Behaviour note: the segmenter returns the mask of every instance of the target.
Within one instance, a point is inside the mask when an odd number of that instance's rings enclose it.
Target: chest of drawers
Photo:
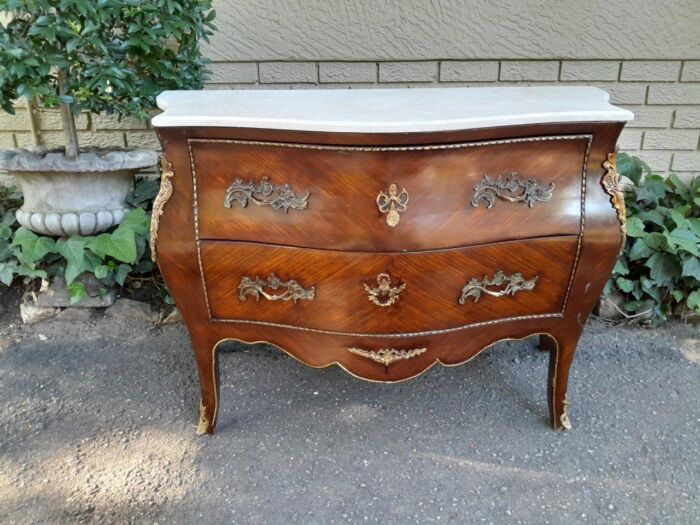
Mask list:
[[[390,90],[166,92],[157,99],[164,112],[153,120],[163,147],[161,189],[154,206],[150,246],[190,333],[198,365],[201,388],[199,433],[213,433],[218,413],[218,346],[222,341],[268,342],[313,368],[337,364],[356,377],[390,383],[414,377],[437,363],[449,366],[464,363],[498,341],[538,335],[551,356],[547,393],[553,428],[569,427],[566,393],[569,369],[581,330],[612,269],[624,237],[624,211],[614,164],[615,144],[629,112],[607,104],[607,94],[595,88],[538,87]]]

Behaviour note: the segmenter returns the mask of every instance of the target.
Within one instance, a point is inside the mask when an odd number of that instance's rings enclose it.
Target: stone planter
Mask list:
[[[21,225],[37,233],[56,236],[87,235],[98,233],[120,223],[129,208],[125,200],[135,173],[141,169],[156,165],[157,153],[150,150],[118,151],[100,152],[96,151],[83,153],[75,160],[66,159],[62,152],[37,153],[22,149],[0,151],[0,170],[6,171],[17,180],[24,197],[24,205],[16,212],[16,218]]]

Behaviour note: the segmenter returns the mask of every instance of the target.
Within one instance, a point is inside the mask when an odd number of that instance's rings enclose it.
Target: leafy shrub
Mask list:
[[[38,235],[23,227],[17,227],[14,212],[21,204],[19,196],[14,190],[0,187],[0,281],[8,287],[16,276],[23,276],[29,279],[63,276],[69,288],[72,302],[77,302],[86,296],[86,290],[83,284],[75,280],[77,276],[85,272],[93,274],[106,288],[116,285],[123,286],[128,277],[152,273],[154,268],[150,256],[149,242],[150,228],[150,209],[158,188],[156,181],[142,180],[136,183],[127,200],[136,207],[127,214],[121,224],[107,232],[94,236],[73,236],[56,240],[51,237]]]
[[[148,110],[155,107],[155,97],[166,89],[200,89],[206,71],[199,44],[212,33],[215,13],[211,8],[211,0],[32,0],[0,0],[0,11],[5,15],[6,23],[0,23],[0,107],[13,114],[13,102],[20,97],[34,100],[45,107],[60,106],[63,113],[67,156],[77,156],[78,147],[74,116],[82,111],[115,113],[146,118]]]
[[[683,314],[689,311],[700,313],[700,177],[694,178],[688,185],[673,174],[666,178],[653,173],[640,159],[622,153],[617,156],[617,171],[632,184],[625,190],[625,201],[627,213],[627,240],[623,251],[606,286],[604,295],[608,296],[617,290],[625,299],[622,307],[631,316],[638,315],[653,306],[653,323],[664,322],[670,314]]]
[[[60,106],[65,136],[65,156],[75,158],[80,152],[74,115],[85,112],[132,115],[145,119],[155,104],[155,97],[164,90],[200,88],[207,73],[205,59],[201,56],[200,41],[212,34],[215,13],[210,0],[0,0],[0,85],[0,108],[13,114],[16,99],[23,97],[45,107]],[[129,276],[151,272],[153,268],[148,247],[149,210],[158,185],[153,181],[140,181],[126,200],[135,207],[118,227],[96,236],[75,236],[58,240],[37,234],[16,225],[14,211],[22,203],[16,192],[0,187],[0,282],[8,286],[18,275],[30,280],[63,275],[69,285],[72,301],[80,300],[87,292],[76,276],[84,272],[93,273],[105,286],[122,285]]]

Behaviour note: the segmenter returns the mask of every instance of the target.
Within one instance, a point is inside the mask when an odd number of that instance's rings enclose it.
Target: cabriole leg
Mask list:
[[[551,343],[545,345],[550,352],[548,390],[548,399],[550,414],[550,421],[554,429],[562,429],[569,430],[571,426],[568,409],[567,391],[569,372],[578,341],[580,333],[573,337],[562,337],[550,338]]]
[[[197,431],[197,435],[212,434],[215,428],[218,409],[219,376],[217,339],[208,334],[193,336],[192,340],[199,373],[201,394],[199,420]]]

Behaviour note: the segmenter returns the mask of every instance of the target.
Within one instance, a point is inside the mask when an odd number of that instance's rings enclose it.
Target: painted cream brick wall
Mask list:
[[[659,172],[673,170],[689,177],[700,174],[700,48],[698,44],[700,0],[612,0],[559,0],[555,2],[526,2],[515,0],[381,0],[307,0],[301,1],[259,0],[253,2],[214,0],[218,30],[203,47],[204,54],[213,61],[208,89],[304,89],[319,87],[328,89],[437,86],[550,85],[594,85],[609,91],[612,102],[632,110],[638,118],[625,129],[618,145],[624,150],[640,156]],[[131,147],[158,147],[152,128],[134,119],[117,119],[82,115],[78,123],[83,144]],[[22,110],[15,118],[0,112],[0,149],[28,145],[31,135]],[[54,112],[41,116],[42,135],[49,146],[62,144],[60,117]]]
[[[612,102],[631,109],[637,117],[622,133],[619,148],[642,157],[654,170],[679,172],[688,177],[700,173],[700,53],[696,36],[700,21],[699,0],[676,0],[670,3],[653,0],[590,1],[562,0],[542,9],[540,3],[440,0],[436,3],[419,0],[388,0],[368,6],[362,0],[306,0],[302,9],[296,2],[287,3],[271,0],[252,2],[226,2],[215,0],[219,30],[203,50],[213,61],[208,89],[301,89],[319,86],[325,88],[512,85],[594,85],[609,91]],[[118,119],[94,115],[81,115],[77,123],[82,144],[105,147],[159,147],[152,128],[136,119]],[[14,117],[0,112],[0,148],[31,146],[31,135],[23,107]],[[47,147],[63,144],[60,115],[47,111],[40,116],[41,136]]]
[[[620,139],[619,148],[643,158],[654,170],[665,173],[672,170],[687,178],[700,174],[700,61],[661,60],[419,60],[415,61],[285,62],[225,62],[213,64],[214,74],[207,87],[211,89],[306,89],[316,87],[341,89],[364,88],[438,86],[552,85],[593,85],[609,91],[612,102],[635,112],[636,120],[628,124]],[[257,69],[258,75],[250,74]]]
[[[687,178],[700,174],[700,60],[617,61],[613,60],[417,60],[412,61],[246,62],[218,62],[211,65],[212,74],[207,89],[305,89],[317,87],[336,89],[435,86],[547,85],[595,85],[611,93],[611,101],[633,111],[637,119],[625,128],[619,142],[620,149],[642,157],[655,171],[666,172],[672,170]],[[77,124],[82,144],[103,147],[159,147],[155,134],[148,124],[133,118],[118,118],[96,115],[80,115]],[[31,146],[31,138],[24,108],[18,108],[15,116],[0,113],[0,148]],[[60,115],[54,111],[42,112],[40,118],[41,136],[49,148],[63,144]]]
[[[127,146],[126,133],[142,133],[149,128],[147,123],[135,118],[126,117],[121,118],[98,115],[82,114],[75,120],[79,138],[83,146],[112,147],[123,148]],[[33,145],[30,130],[28,116],[24,107],[16,107],[14,116],[0,111],[0,144],[5,144],[9,147],[28,147]],[[64,137],[60,115],[58,111],[44,110],[39,112],[39,121],[40,135],[43,145],[50,149],[64,145]],[[147,131],[147,135],[149,139],[153,131]],[[149,148],[156,144],[151,140]]]
[[[107,148],[116,148],[135,147],[159,149],[159,145],[154,132],[147,123],[135,118],[127,117],[122,118],[99,115],[82,114],[75,120],[80,142],[84,146],[91,146]],[[17,106],[15,115],[10,115],[0,110],[0,148],[29,147],[33,145],[26,108]],[[59,147],[65,144],[60,113],[58,111],[44,110],[39,113],[39,121],[40,135],[43,145],[49,148]],[[0,172],[0,184],[7,184],[11,182],[10,178]]]

